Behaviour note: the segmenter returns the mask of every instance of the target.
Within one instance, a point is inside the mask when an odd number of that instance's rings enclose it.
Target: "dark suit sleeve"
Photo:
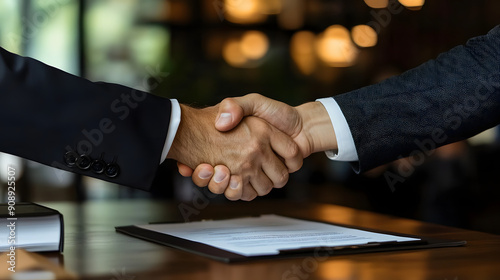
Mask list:
[[[500,25],[486,35],[470,39],[466,45],[456,47],[432,60],[399,76],[391,78],[380,83],[334,97],[345,116],[351,130],[360,162],[355,163],[355,168],[359,173],[399,158],[408,156],[431,155],[434,148],[450,143],[465,139],[500,123]]]
[[[171,104],[170,100],[115,84],[95,83],[69,74],[30,58],[21,57],[0,48],[0,92],[2,102],[0,106],[0,126],[2,133],[0,140],[0,151],[15,155],[54,167],[109,181],[115,183],[145,190],[149,189],[159,166],[161,153],[164,146],[170,118]],[[76,159],[71,156],[76,155]]]

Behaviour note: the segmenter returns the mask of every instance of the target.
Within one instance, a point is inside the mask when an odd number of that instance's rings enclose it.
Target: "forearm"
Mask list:
[[[372,86],[367,87],[335,97],[345,115],[351,129],[359,157],[359,170],[364,171],[401,157],[407,156],[414,152],[420,152],[467,138],[500,123],[500,90],[500,28],[498,27],[487,35],[470,40],[467,45],[457,47],[424,64],[401,75]],[[428,143],[424,148],[422,143]]]
[[[0,147],[2,151],[58,168],[137,188],[148,189],[155,176],[158,167],[168,128],[170,107],[170,100],[154,96],[140,91],[114,84],[96,83],[74,76],[29,58],[24,58],[0,49],[0,83],[2,102],[0,113],[2,131],[9,131],[0,138]],[[103,173],[96,173],[91,168],[83,169],[76,166],[69,166],[65,159],[65,154],[69,151],[73,151],[79,156],[85,154],[93,160],[102,159],[107,163],[116,163],[121,170],[117,176],[110,177]]]

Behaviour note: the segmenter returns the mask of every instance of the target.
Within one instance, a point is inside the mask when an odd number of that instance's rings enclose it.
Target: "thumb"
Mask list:
[[[298,136],[302,128],[302,122],[301,117],[296,109],[284,103],[266,97],[256,93],[252,93],[242,97],[228,98],[224,99],[220,104],[215,126],[218,131],[227,131],[237,126],[243,117],[252,115],[263,119],[281,131],[292,137]]]
[[[259,94],[254,93],[252,94],[248,94],[242,97],[228,98],[225,99],[220,103],[215,125],[216,129],[220,131],[228,131],[232,129],[238,125],[245,116],[254,115],[258,112],[258,108],[265,102],[266,98]]]

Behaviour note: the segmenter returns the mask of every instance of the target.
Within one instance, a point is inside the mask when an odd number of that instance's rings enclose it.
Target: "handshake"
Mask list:
[[[252,200],[258,196],[264,196],[274,188],[281,188],[288,182],[289,174],[300,169],[304,159],[312,153],[337,149],[337,142],[332,123],[327,111],[320,102],[309,102],[296,107],[292,107],[284,103],[270,99],[258,94],[249,94],[242,97],[228,98],[215,106],[202,109],[181,105],[181,122],[167,157],[177,161],[180,174],[187,177],[191,176],[194,183],[201,187],[207,186],[212,193],[223,194],[230,200]]]

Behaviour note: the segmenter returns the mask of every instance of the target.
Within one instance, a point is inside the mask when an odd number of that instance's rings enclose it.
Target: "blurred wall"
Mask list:
[[[460,0],[228,0],[0,0],[0,45],[18,54],[30,56],[74,74],[93,80],[120,83],[197,106],[213,105],[226,97],[255,92],[295,105],[321,97],[332,96],[371,84],[414,67],[471,38],[485,33],[500,22],[500,2],[493,0],[464,1]],[[497,131],[492,130],[473,140],[443,148],[396,187],[388,185],[384,172],[398,167],[401,163],[396,162],[360,176],[354,175],[348,164],[328,161],[321,153],[307,159],[303,169],[292,176],[287,188],[271,192],[271,197],[328,202],[458,226],[498,232],[498,197],[495,159],[498,155]],[[190,201],[194,188],[188,179],[179,178],[170,162],[160,191],[150,194],[70,174],[59,175],[54,181],[54,170],[21,159],[18,164],[26,170],[23,183],[26,187],[25,198],[29,200],[68,200],[161,197]],[[216,198],[219,203],[227,202],[222,198]]]

